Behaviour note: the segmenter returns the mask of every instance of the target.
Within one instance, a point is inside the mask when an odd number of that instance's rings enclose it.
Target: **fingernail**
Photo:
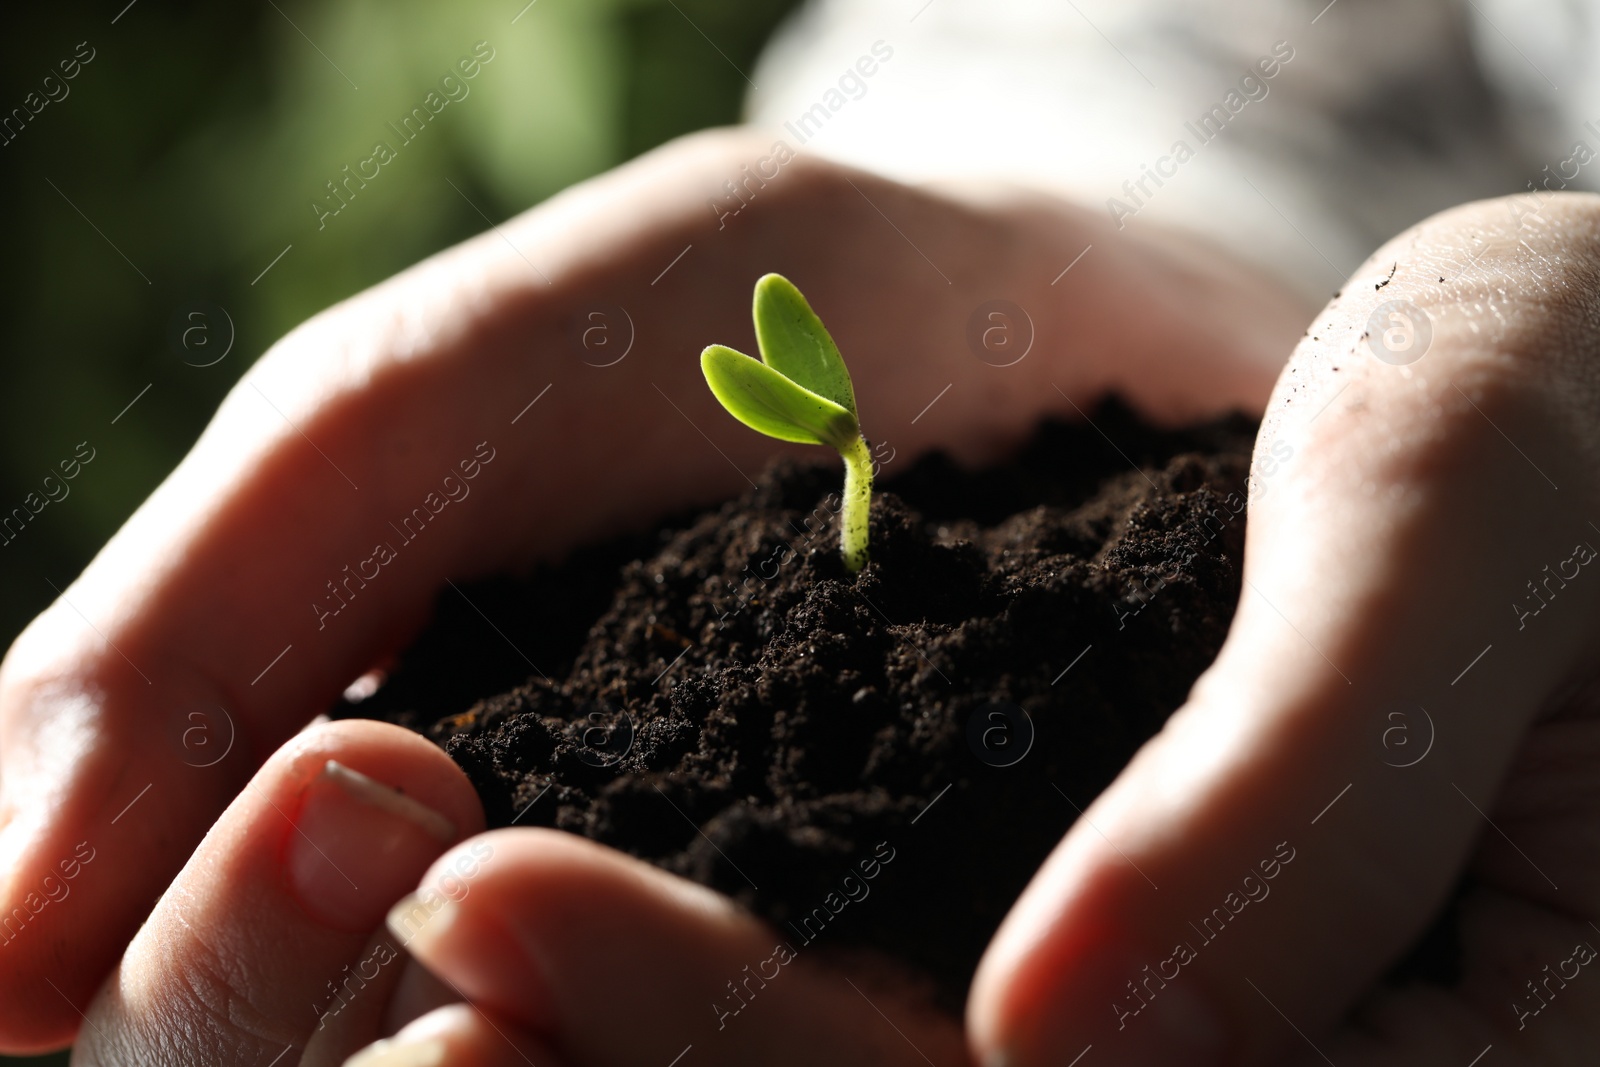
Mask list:
[[[413,885],[427,867],[457,837],[456,827],[442,815],[407,795],[334,761],[328,761],[304,792],[287,845],[285,863],[287,880],[304,909],[324,925],[355,932],[375,928],[391,903]]]
[[[391,1038],[374,1043],[345,1061],[344,1067],[438,1067],[445,1063],[446,1047],[442,1039],[430,1038],[414,1041],[398,1038]]]
[[[407,893],[390,908],[385,919],[388,929],[401,945],[414,955],[424,954],[437,944],[454,924],[459,913],[458,907],[449,897],[432,890]]]
[[[539,947],[517,929],[515,922],[474,904],[464,894],[459,902],[435,889],[426,887],[398,902],[388,913],[387,924],[391,935],[422,965],[433,973],[448,978],[455,988],[485,993],[469,992],[474,1003],[517,1013],[534,1030],[554,1030],[561,1021],[547,966],[540,957]]]

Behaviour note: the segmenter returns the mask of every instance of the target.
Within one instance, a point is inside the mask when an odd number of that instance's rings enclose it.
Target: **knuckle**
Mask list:
[[[124,971],[110,981],[91,1011],[75,1052],[74,1065],[228,1063],[267,1062],[290,1046],[299,1045],[305,1035],[287,1032],[282,1020],[271,1020],[252,1004],[248,968],[239,954],[216,950],[197,936],[186,937],[180,958],[163,960],[161,967],[141,968],[143,974],[156,976],[146,984]]]
[[[73,663],[87,653],[88,647],[81,633],[83,625],[74,626],[64,603],[58,599],[32,620],[15,639],[0,664],[0,706],[27,699],[41,688],[47,687],[49,679],[71,670]]]
[[[1467,204],[1432,217],[1382,250],[1375,259],[1408,265],[1409,285],[1418,301],[1467,328],[1462,347],[1498,348],[1512,369],[1531,358],[1542,360],[1567,356],[1581,337],[1591,337],[1600,321],[1600,195],[1561,193],[1535,200],[1532,193]]]
[[[1506,438],[1543,443],[1552,451],[1600,458],[1600,442],[1593,428],[1600,405],[1600,363],[1594,338],[1600,337],[1600,196],[1562,193],[1534,201],[1512,196],[1468,204],[1437,214],[1390,241],[1363,264],[1313,323],[1284,377],[1268,417],[1299,428],[1309,451],[1344,456],[1359,450],[1367,475],[1434,477],[1455,457],[1487,455]]]

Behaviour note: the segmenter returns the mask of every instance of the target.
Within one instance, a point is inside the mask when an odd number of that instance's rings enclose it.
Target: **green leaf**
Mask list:
[[[826,444],[841,449],[860,435],[856,415],[830,400],[802,387],[764,363],[720,344],[704,348],[701,358],[702,371],[713,394],[734,417],[752,429],[780,440],[808,444]]]
[[[770,272],[757,282],[754,293],[753,314],[760,354],[766,365],[813,393],[829,400],[856,415],[856,405],[850,376],[834,341],[798,289],[784,277]]]

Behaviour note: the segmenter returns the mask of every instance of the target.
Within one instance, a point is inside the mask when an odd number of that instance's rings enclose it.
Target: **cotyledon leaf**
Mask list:
[[[860,434],[856,415],[830,399],[801,386],[767,364],[720,344],[704,348],[701,358],[702,371],[713,394],[734,417],[750,428],[780,440],[808,444],[824,444],[843,449]]]
[[[756,283],[753,301],[753,314],[760,355],[765,364],[804,388],[831,401],[855,415],[856,405],[850,376],[836,345],[816,314],[796,287],[780,274],[768,273]]]

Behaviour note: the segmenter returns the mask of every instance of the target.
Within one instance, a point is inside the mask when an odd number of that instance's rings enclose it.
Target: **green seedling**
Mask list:
[[[847,570],[857,572],[867,563],[872,472],[871,456],[859,427],[851,379],[835,343],[797,288],[779,274],[767,274],[755,284],[753,311],[760,361],[723,345],[709,345],[701,354],[701,367],[711,391],[731,415],[750,428],[783,441],[831,446],[841,454],[845,467],[840,550]]]

